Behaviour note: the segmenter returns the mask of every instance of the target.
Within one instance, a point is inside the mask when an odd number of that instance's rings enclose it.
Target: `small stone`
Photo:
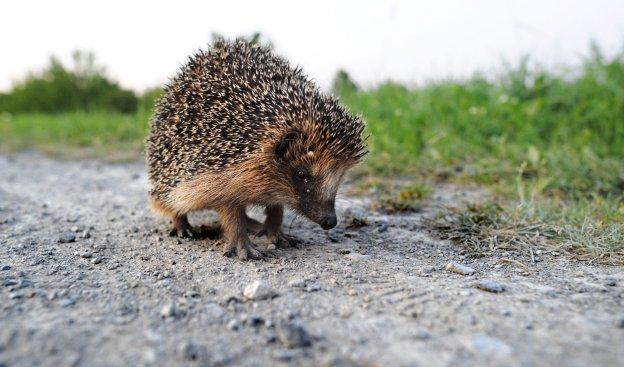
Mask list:
[[[73,305],[77,302],[74,299],[70,298],[66,298],[58,301],[58,305],[62,307],[68,307]]]
[[[16,284],[18,288],[25,288],[30,287],[34,284],[33,283],[31,280],[23,278],[20,278]]]
[[[294,279],[293,279],[288,282],[288,286],[298,288],[304,288],[306,285],[306,280],[302,278],[296,278]]]
[[[273,351],[272,356],[275,359],[281,361],[287,362],[292,360],[296,355],[293,351],[284,349],[280,349]]]
[[[265,320],[260,316],[256,315],[252,315],[252,316],[248,318],[247,323],[252,326],[255,327],[263,325],[265,322]]]
[[[169,271],[167,270],[163,272],[158,272],[157,277],[158,281],[159,280],[167,279],[172,277],[172,273]]]
[[[66,232],[60,236],[58,242],[61,243],[68,243],[75,242],[76,238],[76,237],[75,233],[71,232]]]
[[[90,232],[87,230],[86,230],[82,232],[80,236],[81,238],[86,239],[90,238],[91,236]]]
[[[274,334],[269,334],[266,339],[267,344],[271,344],[276,342],[277,340],[277,336]]]
[[[480,281],[476,284],[476,288],[486,291],[494,293],[501,293],[505,291],[506,289],[505,285],[502,284],[496,281],[492,280],[485,279]]]
[[[435,271],[435,267],[429,266],[425,266],[416,270],[416,273],[422,276],[428,276]]]
[[[388,230],[388,224],[384,222],[382,222],[377,225],[377,229],[379,233],[387,232]]]
[[[617,280],[614,278],[610,277],[605,279],[605,284],[606,286],[610,286],[612,287],[617,286]]]
[[[420,330],[418,330],[414,336],[415,339],[420,340],[427,340],[431,338],[431,334],[429,331],[422,329]]]
[[[189,342],[185,341],[185,342],[180,343],[176,349],[177,354],[181,359],[191,361],[197,361],[206,360],[208,357],[208,353],[207,349],[203,346],[199,345]]]
[[[103,260],[102,258],[98,256],[98,257],[93,258],[91,261],[92,264],[100,264]]]
[[[248,299],[253,300],[262,300],[272,298],[276,296],[277,294],[269,285],[262,281],[257,280],[252,283],[246,286],[243,292],[243,296]]]
[[[470,340],[470,347],[475,351],[481,354],[494,357],[506,357],[510,356],[513,352],[513,348],[501,340],[482,334],[478,334],[473,336]]]
[[[19,299],[23,297],[24,296],[20,293],[10,293],[9,298],[12,299]]]
[[[371,259],[369,255],[367,255],[355,252],[353,252],[348,254],[344,256],[346,258],[353,261],[359,261]]]
[[[344,255],[349,254],[351,253],[351,249],[347,248],[341,248],[337,250],[338,254]]]
[[[87,251],[88,252],[84,252],[80,254],[80,257],[87,259],[92,257],[92,253],[91,253]]]
[[[226,327],[231,330],[238,330],[239,326],[239,323],[235,320],[233,319],[229,321]]]
[[[476,271],[472,268],[453,261],[452,261],[447,264],[446,269],[448,271],[463,275],[473,275]]]
[[[280,324],[277,328],[277,335],[280,342],[286,347],[290,348],[305,347],[311,345],[311,339],[309,335],[305,329],[300,325],[296,323],[292,322],[285,322]]]
[[[319,291],[321,290],[321,286],[319,284],[313,283],[315,284],[310,284],[306,286],[305,291],[308,292],[314,292]]]
[[[161,309],[160,314],[162,318],[175,317],[178,313],[178,312],[177,308],[174,303],[166,303]]]
[[[0,270],[5,271],[7,271],[11,269],[11,266],[9,265],[3,265],[0,269]]]
[[[209,303],[205,306],[204,311],[205,316],[211,320],[216,321],[220,321],[223,317],[225,314],[225,312],[222,307],[217,304],[217,303],[213,302]]]

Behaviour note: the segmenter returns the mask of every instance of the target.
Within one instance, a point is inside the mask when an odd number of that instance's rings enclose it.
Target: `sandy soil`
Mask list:
[[[339,204],[340,227],[326,232],[303,219],[288,215],[287,230],[305,241],[299,248],[277,250],[276,256],[263,261],[243,262],[222,256],[214,243],[206,240],[180,240],[167,236],[167,223],[151,214],[146,205],[147,181],[143,164],[105,164],[97,161],[59,162],[32,153],[0,157],[0,366],[70,366],[273,365],[278,364],[344,366],[461,366],[484,365],[517,366],[624,366],[624,273],[621,268],[580,263],[557,256],[542,255],[539,262],[514,263],[519,254],[502,253],[497,257],[473,259],[448,242],[439,241],[422,227],[422,216],[433,215],[437,206],[477,197],[477,192],[449,187],[440,188],[421,214],[387,216],[370,212],[366,198],[345,197]],[[274,298],[250,300],[243,295],[243,289],[258,280],[277,294]],[[451,260],[476,269],[474,275],[461,275],[444,270]],[[501,294],[476,289],[477,282],[491,279],[506,288]],[[368,219],[369,225],[358,228],[346,228],[354,216]],[[212,213],[192,220],[214,220]]]

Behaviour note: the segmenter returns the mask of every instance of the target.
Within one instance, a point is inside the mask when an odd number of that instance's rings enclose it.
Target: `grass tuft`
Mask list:
[[[447,239],[467,249],[472,255],[479,256],[491,255],[501,250],[508,251],[517,251],[527,259],[535,260],[535,254],[565,254],[581,260],[610,264],[624,265],[624,224],[615,216],[607,222],[597,220],[585,211],[594,206],[574,202],[556,205],[547,201],[539,203],[533,202],[499,204],[498,202],[472,203],[462,208],[446,207],[440,215],[426,221],[427,225],[435,231],[443,239]],[[583,221],[579,223],[572,217],[583,217]],[[624,205],[619,210],[624,214]]]

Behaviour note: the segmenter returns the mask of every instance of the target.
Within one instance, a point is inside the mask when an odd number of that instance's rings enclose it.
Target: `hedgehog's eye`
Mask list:
[[[296,170],[296,177],[301,180],[304,180],[308,178],[308,174],[307,173],[304,169],[300,168]]]

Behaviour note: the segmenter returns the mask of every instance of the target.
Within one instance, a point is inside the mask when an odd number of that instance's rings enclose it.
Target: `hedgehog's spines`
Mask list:
[[[364,128],[361,118],[352,116],[335,98],[321,94],[314,82],[305,75],[299,66],[293,68],[287,61],[274,55],[268,47],[236,41],[215,40],[208,50],[200,50],[188,58],[177,75],[168,81],[164,88],[164,94],[157,105],[148,142],[148,159],[152,192],[156,196],[163,196],[181,182],[187,181],[205,172],[217,172],[241,165],[258,151],[267,139],[276,139],[290,130],[306,128],[315,150],[327,153],[317,155],[340,162],[356,162],[367,152],[362,135]]]

